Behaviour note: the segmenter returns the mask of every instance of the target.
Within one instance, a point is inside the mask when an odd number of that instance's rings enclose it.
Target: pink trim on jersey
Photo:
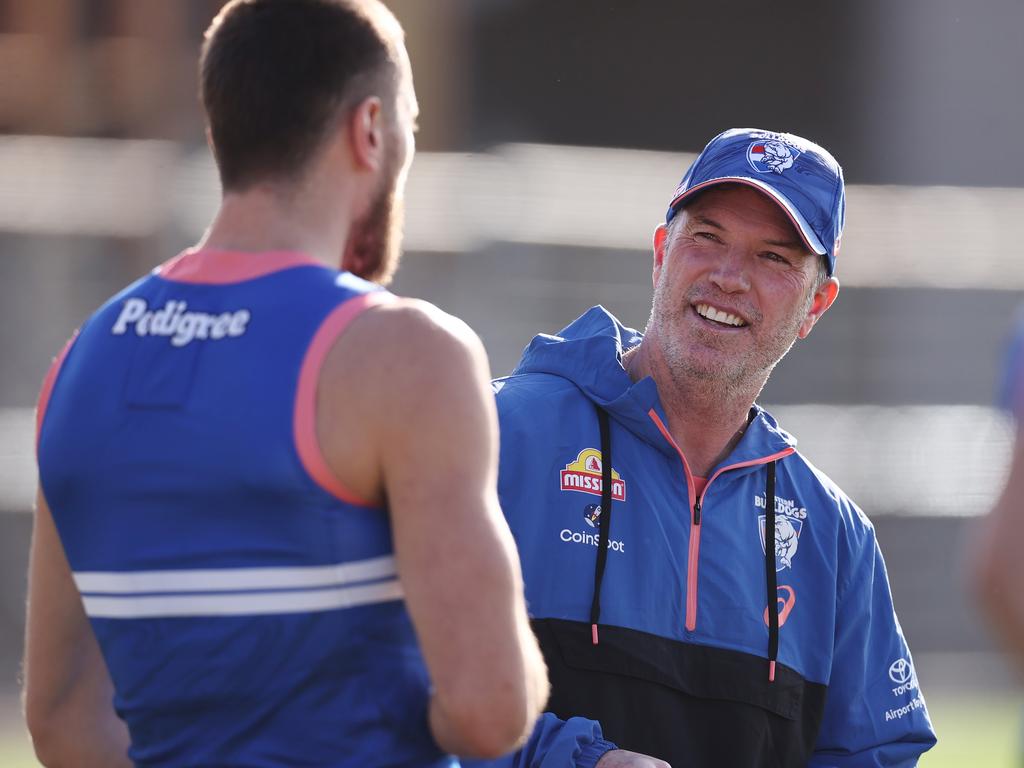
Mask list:
[[[283,251],[247,252],[211,249],[188,249],[157,268],[154,273],[162,278],[182,283],[219,285],[246,281],[297,266],[320,265],[317,260],[304,253]]]
[[[37,447],[46,410],[59,372],[78,334],[77,329],[72,336],[65,344],[62,350],[53,361],[44,378],[37,403],[36,426],[36,441]]]
[[[329,493],[347,503],[363,506],[376,506],[353,493],[340,482],[328,465],[321,451],[316,430],[316,393],[321,369],[328,352],[352,320],[366,310],[394,300],[394,295],[383,291],[364,294],[348,300],[334,309],[321,324],[307,350],[301,366],[296,394],[293,425],[295,445],[304,468],[317,484]]]

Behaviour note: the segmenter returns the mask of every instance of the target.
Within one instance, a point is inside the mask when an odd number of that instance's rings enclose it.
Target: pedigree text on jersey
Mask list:
[[[198,311],[188,311],[187,302],[180,300],[168,300],[162,308],[150,311],[146,299],[132,297],[127,299],[111,331],[112,335],[124,335],[131,326],[138,337],[157,336],[169,337],[171,344],[176,347],[183,347],[196,340],[218,340],[244,335],[252,314],[246,309],[213,314]]]

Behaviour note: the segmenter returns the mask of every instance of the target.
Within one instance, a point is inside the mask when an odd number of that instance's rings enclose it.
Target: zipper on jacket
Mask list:
[[[693,505],[694,514],[690,537],[687,564],[686,613],[685,626],[688,631],[694,631],[696,627],[697,603],[697,585],[701,529],[700,500],[696,499]],[[689,471],[687,466],[687,475],[690,488],[690,494],[694,493]]]
[[[696,629],[697,611],[697,584],[699,569],[699,558],[702,510],[702,501],[713,481],[726,471],[768,463],[788,456],[795,452],[795,448],[789,447],[772,455],[719,468],[709,479],[699,497],[695,494],[693,478],[687,460],[679,447],[654,409],[647,413],[666,439],[677,452],[682,462],[688,488],[689,502],[692,509],[691,527],[687,566],[686,605],[686,613],[685,624],[686,630],[691,632]]]

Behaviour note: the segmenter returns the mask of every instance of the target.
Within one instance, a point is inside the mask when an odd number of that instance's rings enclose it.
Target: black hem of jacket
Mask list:
[[[548,666],[552,692],[547,709],[563,719],[580,715],[600,721],[605,737],[623,748],[657,757],[678,768],[786,768],[806,765],[812,754],[822,718],[827,686],[807,681],[796,671],[777,663],[774,683],[769,681],[767,660],[763,656],[669,639],[641,631],[601,624],[599,645],[593,645],[590,624],[558,619],[535,619],[531,622]]]

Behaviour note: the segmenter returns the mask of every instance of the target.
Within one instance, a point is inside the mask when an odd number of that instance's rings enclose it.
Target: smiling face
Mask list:
[[[760,191],[738,184],[722,184],[705,191],[676,216],[671,225],[659,227],[655,235],[654,274],[654,299],[645,342],[654,344],[675,384],[688,385],[696,381],[716,382],[729,389],[755,387],[758,392],[775,364],[783,357],[798,337],[804,338],[838,293],[838,282],[831,277],[816,288],[819,257],[809,250],[780,206]]]

